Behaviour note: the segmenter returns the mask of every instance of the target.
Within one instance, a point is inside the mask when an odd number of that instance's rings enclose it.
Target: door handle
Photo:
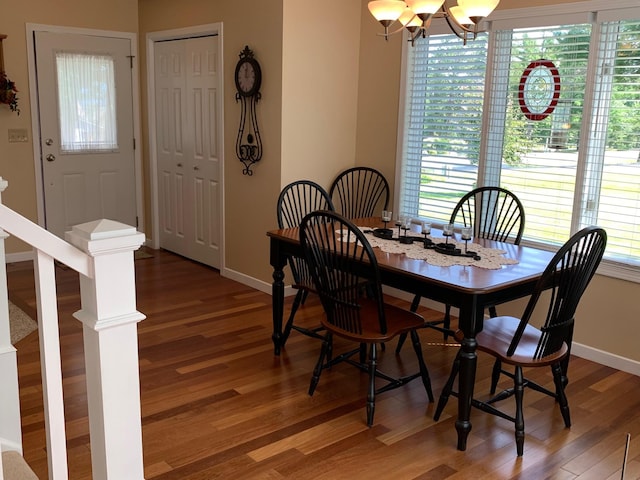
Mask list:
[[[45,157],[47,161],[51,162],[55,161],[56,157],[53,154],[49,154]]]

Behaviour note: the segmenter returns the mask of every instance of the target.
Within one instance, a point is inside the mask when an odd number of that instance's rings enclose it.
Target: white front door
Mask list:
[[[160,246],[166,249],[213,267],[220,268],[221,204],[220,160],[222,153],[219,135],[220,127],[220,79],[217,35],[204,37],[162,41],[154,43],[156,134],[156,153],[157,151]]]
[[[103,218],[137,226],[132,81],[132,48],[130,39],[38,31],[34,33],[37,73],[38,103],[40,122],[45,221],[47,230],[61,237],[74,225]]]

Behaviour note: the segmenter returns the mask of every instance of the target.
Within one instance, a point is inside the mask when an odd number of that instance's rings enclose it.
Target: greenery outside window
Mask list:
[[[523,242],[554,249],[584,225],[598,224],[607,230],[609,238],[605,260],[618,268],[616,275],[640,280],[637,267],[640,263],[640,8],[630,8],[548,17],[528,17],[525,21],[501,20],[493,23],[491,30],[465,46],[454,35],[431,35],[407,49],[406,64],[407,71],[400,136],[402,144],[399,207],[400,213],[444,223],[460,197],[475,186],[498,185],[513,191],[522,201],[527,216]],[[522,88],[531,80],[528,101],[545,115],[533,115],[522,103]],[[553,66],[535,71],[534,81],[523,75],[531,65]],[[559,88],[554,97],[553,80],[559,80]]]

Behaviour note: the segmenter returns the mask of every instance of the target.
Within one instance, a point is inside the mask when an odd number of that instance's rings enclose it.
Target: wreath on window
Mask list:
[[[0,71],[0,104],[4,104],[8,105],[12,112],[16,112],[19,116],[20,110],[18,104],[18,99],[17,95],[18,91],[14,82],[9,79],[4,71]]]

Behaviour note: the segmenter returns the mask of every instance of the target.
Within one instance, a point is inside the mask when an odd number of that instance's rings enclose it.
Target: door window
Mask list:
[[[111,56],[68,52],[56,52],[56,61],[61,147],[62,152],[71,153],[97,152],[104,151],[112,152],[118,149],[116,121],[116,111],[114,61]]]

